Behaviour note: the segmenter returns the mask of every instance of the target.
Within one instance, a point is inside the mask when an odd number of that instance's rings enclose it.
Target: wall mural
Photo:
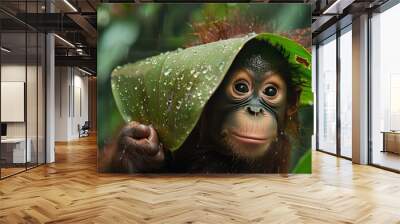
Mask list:
[[[234,3],[204,4],[102,4],[98,10],[99,47],[98,54],[99,90],[98,109],[99,141],[98,166],[100,172],[161,173],[311,173],[311,136],[313,132],[313,94],[311,90],[311,56],[309,52],[311,45],[311,10],[308,4],[238,4]]]

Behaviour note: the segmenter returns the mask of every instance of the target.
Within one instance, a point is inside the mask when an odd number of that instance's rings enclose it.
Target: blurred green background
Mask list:
[[[279,33],[297,41],[309,50],[311,46],[311,10],[309,5],[303,4],[230,3],[178,4],[147,3],[143,4],[112,4],[106,3],[100,5],[97,10],[97,26],[99,35],[98,42],[97,68],[98,74],[98,144],[99,148],[98,159],[102,156],[104,146],[113,142],[124,122],[117,109],[111,92],[110,77],[111,72],[116,66],[135,61],[164,52],[186,47],[200,43],[198,26],[216,21],[235,22],[244,33],[255,32],[264,32]],[[303,108],[299,118],[308,126],[302,126],[301,137],[304,138],[292,155],[293,168],[301,156],[305,154],[311,148],[312,120],[312,108]],[[310,172],[311,166],[308,161],[305,167],[298,167],[294,169],[304,172]]]

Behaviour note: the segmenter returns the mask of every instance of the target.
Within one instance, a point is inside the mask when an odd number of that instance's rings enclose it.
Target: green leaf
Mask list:
[[[266,41],[289,54],[289,62],[300,65],[300,74],[306,80],[310,79],[311,73],[308,67],[298,63],[295,59],[299,56],[310,62],[311,56],[303,47],[288,39],[276,35],[263,33],[258,35],[250,35],[239,38],[234,38],[165,53],[131,64],[116,68],[112,74],[112,90],[117,105],[125,121],[136,121],[146,124],[152,124],[157,131],[160,139],[167,148],[173,151],[180,147],[197,123],[205,105],[224,78],[238,53],[245,48],[246,43],[255,38]],[[308,94],[306,89],[302,95],[302,100]]]
[[[292,173],[303,173],[301,174],[308,173],[306,174],[311,173],[311,169],[312,155],[311,150],[308,150],[300,159],[297,164],[292,171]]]
[[[300,100],[301,105],[313,105],[313,94],[311,88],[311,55],[304,47],[293,41],[287,38],[278,35],[268,34],[259,34],[256,38],[261,40],[265,40],[273,46],[276,47],[282,51],[288,59],[289,63],[295,66],[297,66],[297,70],[300,76],[302,81],[305,85],[303,88]]]

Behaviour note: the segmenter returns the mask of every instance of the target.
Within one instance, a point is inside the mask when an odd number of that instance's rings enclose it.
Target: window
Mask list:
[[[340,78],[340,115],[340,155],[345,157],[352,158],[352,35],[351,26],[349,26],[343,30],[342,30],[340,38]]]
[[[318,100],[317,104],[318,116],[318,127],[317,125],[318,133],[318,149],[324,151],[332,153],[336,153],[336,114],[336,78],[337,74],[336,67],[336,36],[333,36],[323,43],[319,45],[318,52],[317,50],[318,58]]]
[[[399,44],[400,34],[396,28],[400,19],[400,6],[399,4],[379,14],[375,14],[371,19],[371,77],[370,118],[371,124],[370,137],[372,142],[371,155],[371,162],[376,165],[382,166],[400,171],[400,102],[399,98],[400,94],[400,67],[399,62],[400,42]]]

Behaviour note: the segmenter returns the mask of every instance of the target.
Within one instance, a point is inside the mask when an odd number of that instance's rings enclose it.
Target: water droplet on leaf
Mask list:
[[[172,69],[169,68],[168,70],[164,72],[164,75],[167,76],[171,73]]]

